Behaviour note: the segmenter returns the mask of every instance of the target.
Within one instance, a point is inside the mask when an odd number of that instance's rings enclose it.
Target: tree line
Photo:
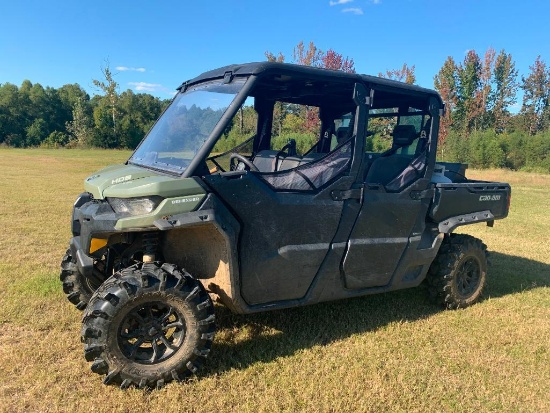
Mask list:
[[[456,62],[452,57],[448,57],[434,79],[434,87],[440,94],[446,105],[446,110],[440,126],[439,143],[440,157],[454,161],[466,162],[475,167],[505,167],[513,169],[526,169],[550,172],[550,70],[539,55],[530,67],[528,75],[520,75],[517,70],[512,55],[502,49],[498,54],[490,47],[482,57],[473,50],[469,51],[462,62]]]
[[[441,122],[438,149],[441,160],[465,162],[474,167],[498,167],[550,171],[550,69],[539,55],[531,66],[527,74],[519,74],[512,56],[504,50],[497,52],[490,47],[482,56],[474,50],[469,50],[463,60],[458,62],[450,55],[434,77],[434,86],[447,106]],[[119,94],[119,86],[107,63],[101,70],[103,79],[92,81],[99,93],[91,98],[79,84],[69,84],[56,89],[25,80],[20,87],[9,83],[0,84],[0,144],[15,147],[74,147],[135,148],[148,130],[169,102],[145,93],[136,94],[129,89]],[[313,140],[318,126],[316,108],[300,107],[279,104],[275,109],[274,134],[281,137],[294,133]],[[301,41],[293,50],[291,62],[299,64],[355,73],[354,61],[331,49],[322,52],[312,41],[307,46]],[[226,136],[222,146],[229,146],[251,132],[255,127],[253,113],[241,110],[238,127],[231,127],[232,136]],[[388,70],[377,75],[412,84],[416,84],[415,67],[404,64],[401,68]],[[277,54],[267,51],[266,60],[282,62],[287,60],[281,51]]]
[[[145,93],[137,94],[130,90],[119,93],[118,86],[108,65],[102,69],[104,80],[93,80],[94,85],[103,93],[92,97],[78,84],[66,84],[59,88],[45,87],[38,83],[33,84],[27,79],[18,87],[10,83],[0,84],[0,145],[12,147],[52,147],[85,148],[89,147],[110,148],[135,148],[169,102]]]
[[[467,163],[473,167],[482,168],[492,167],[533,170],[550,172],[550,69],[539,55],[526,75],[520,75],[511,54],[503,50],[498,53],[490,47],[481,57],[475,50],[468,51],[463,61],[457,62],[450,55],[434,78],[434,87],[440,94],[445,104],[445,113],[441,120],[438,141],[438,158],[442,160]],[[293,62],[301,64],[356,73],[353,60],[330,49],[326,52],[320,51],[312,41],[307,48],[301,41],[293,50]],[[378,76],[416,85],[415,67],[405,63],[401,68],[379,72]],[[372,145],[382,148],[390,144],[391,136],[376,133]],[[300,116],[299,131],[307,133],[308,116],[303,112]],[[266,51],[267,60],[285,62],[285,57],[280,51],[277,55]],[[287,116],[296,124],[295,113],[287,112],[280,124],[289,124]]]

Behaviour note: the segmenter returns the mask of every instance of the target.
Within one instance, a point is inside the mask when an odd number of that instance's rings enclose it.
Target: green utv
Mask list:
[[[212,297],[236,313],[249,313],[307,305],[327,301],[414,287],[425,281],[433,298],[447,308],[461,308],[479,301],[487,279],[487,246],[472,236],[451,233],[458,226],[504,218],[508,213],[511,190],[509,184],[470,180],[465,177],[465,164],[436,163],[437,136],[444,105],[439,95],[431,90],[376,77],[280,63],[263,62],[228,66],[205,73],[182,84],[173,100],[125,165],[110,166],[84,180],[85,191],[74,202],[71,245],[61,263],[61,280],[68,300],[84,313],[81,333],[86,360],[92,362],[91,370],[121,386],[158,387],[196,372],[210,353],[216,327]]]

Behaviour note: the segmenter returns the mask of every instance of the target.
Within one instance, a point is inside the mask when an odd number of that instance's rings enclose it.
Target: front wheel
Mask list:
[[[486,245],[480,240],[469,235],[461,234],[452,234],[445,238],[438,254],[428,272],[426,279],[431,297],[438,303],[449,309],[463,308],[472,305],[481,299],[487,278],[488,256]]]
[[[62,283],[64,292],[67,298],[77,309],[81,311],[85,309],[92,295],[106,279],[116,271],[136,263],[142,260],[142,250],[141,243],[135,243],[130,245],[126,244],[121,244],[115,245],[100,259],[94,260],[93,277],[86,277],[79,271],[75,259],[72,255],[71,249],[68,249],[61,262],[61,266],[60,279]]]
[[[86,308],[87,304],[95,290],[100,286],[100,282],[88,278],[81,274],[74,259],[71,254],[71,250],[68,249],[61,262],[60,280],[62,283],[63,290],[67,298],[77,309],[82,311]]]
[[[200,282],[175,266],[168,264],[149,263],[136,265],[122,270],[106,281],[93,295],[84,315],[81,338],[85,345],[85,356],[88,361],[93,361],[91,368],[95,373],[105,375],[104,384],[119,384],[123,389],[132,386],[158,388],[173,380],[181,380],[198,370],[210,352],[215,330],[215,319],[212,301]]]

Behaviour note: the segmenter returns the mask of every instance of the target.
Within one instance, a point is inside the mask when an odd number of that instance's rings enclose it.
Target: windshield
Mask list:
[[[183,93],[179,93],[153,127],[129,160],[133,164],[163,170],[174,173],[183,173],[195,155],[207,139],[220,119],[244,84],[247,79],[236,79],[229,84],[224,84],[222,80],[210,81],[190,87]]]

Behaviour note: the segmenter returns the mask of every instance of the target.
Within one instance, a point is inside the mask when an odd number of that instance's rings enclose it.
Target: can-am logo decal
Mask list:
[[[111,185],[122,183],[131,180],[132,176],[133,175],[125,175],[127,176],[120,177],[112,180]]]
[[[485,201],[498,201],[501,199],[501,195],[481,195],[479,199],[480,202]]]

